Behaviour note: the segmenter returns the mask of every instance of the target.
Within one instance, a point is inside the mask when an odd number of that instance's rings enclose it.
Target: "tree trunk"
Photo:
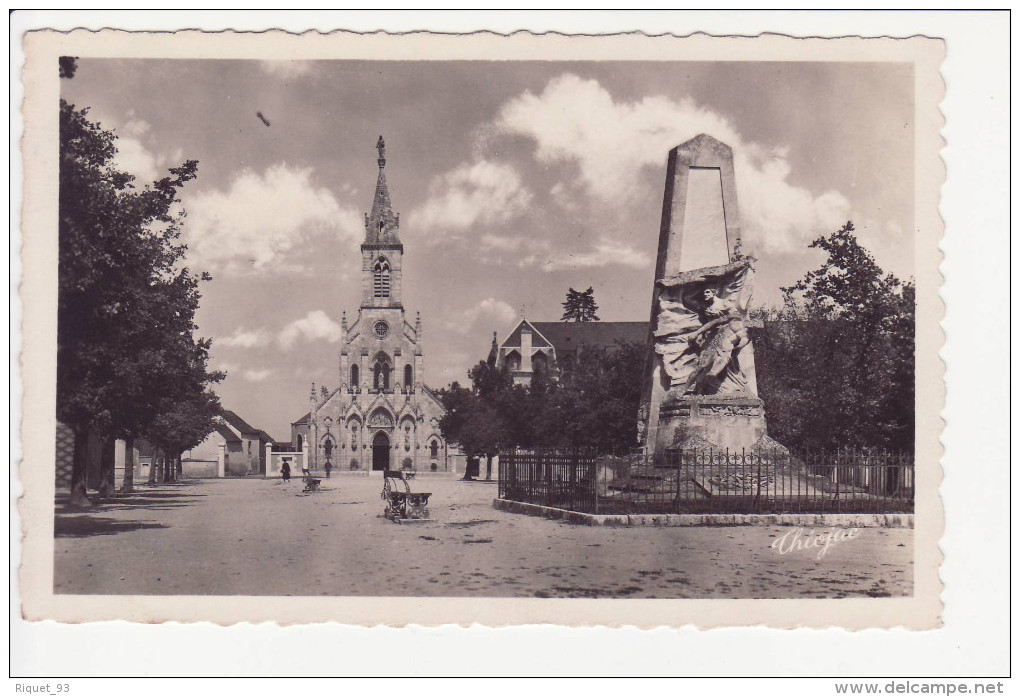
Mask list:
[[[111,498],[116,495],[115,478],[115,463],[116,441],[114,438],[107,438],[102,441],[99,475],[98,497],[102,499]]]
[[[150,469],[147,484],[151,486],[157,484],[157,450],[152,449],[150,457]]]
[[[134,485],[134,442],[133,438],[125,438],[125,447],[124,478],[121,490],[124,493],[129,493],[133,491]]]
[[[486,458],[486,475],[485,480],[491,480],[492,470],[492,466],[493,456],[487,453]]]
[[[74,446],[72,462],[72,468],[70,498],[69,502],[71,506],[82,507],[90,507],[94,505],[87,495],[87,463],[89,432],[87,427],[78,424],[74,429]]]
[[[179,481],[183,479],[183,467],[182,458],[180,453],[178,453],[175,459],[176,468],[176,472],[175,479]]]

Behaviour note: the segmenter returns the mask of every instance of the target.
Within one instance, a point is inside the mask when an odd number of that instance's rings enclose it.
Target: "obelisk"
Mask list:
[[[640,444],[649,456],[682,447],[751,448],[767,443],[763,403],[758,397],[752,347],[746,327],[748,305],[753,284],[754,259],[743,256],[732,148],[703,133],[669,151],[650,320],[649,341],[638,427]]]

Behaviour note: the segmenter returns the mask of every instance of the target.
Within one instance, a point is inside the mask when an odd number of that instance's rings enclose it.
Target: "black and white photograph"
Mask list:
[[[531,63],[91,59],[62,57],[59,286],[54,592],[81,594],[365,595],[638,598],[888,597],[913,595],[915,235],[913,200],[914,76],[912,64]],[[126,562],[97,568],[87,560],[113,555]],[[845,120],[845,101],[855,102],[854,121]]]

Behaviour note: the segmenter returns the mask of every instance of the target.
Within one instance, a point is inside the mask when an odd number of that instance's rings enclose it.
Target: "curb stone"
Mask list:
[[[844,513],[834,514],[668,514],[602,515],[586,513],[528,503],[495,499],[492,504],[495,509],[507,512],[556,519],[576,524],[595,526],[634,527],[699,527],[732,526],[779,526],[865,528],[914,528],[914,514],[848,514]]]

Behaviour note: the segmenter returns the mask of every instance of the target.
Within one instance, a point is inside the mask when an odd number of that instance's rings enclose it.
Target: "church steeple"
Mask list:
[[[379,246],[392,246],[401,244],[397,233],[399,226],[399,215],[393,214],[385,173],[386,158],[385,153],[385,141],[380,135],[376,145],[379,154],[377,160],[379,171],[371,213],[365,216],[366,235],[364,245]]]
[[[385,140],[380,136],[377,142],[379,173],[371,213],[365,214],[366,236],[361,246],[362,260],[362,308],[401,308],[401,274],[403,246],[397,234],[400,219],[393,212],[385,174]]]

